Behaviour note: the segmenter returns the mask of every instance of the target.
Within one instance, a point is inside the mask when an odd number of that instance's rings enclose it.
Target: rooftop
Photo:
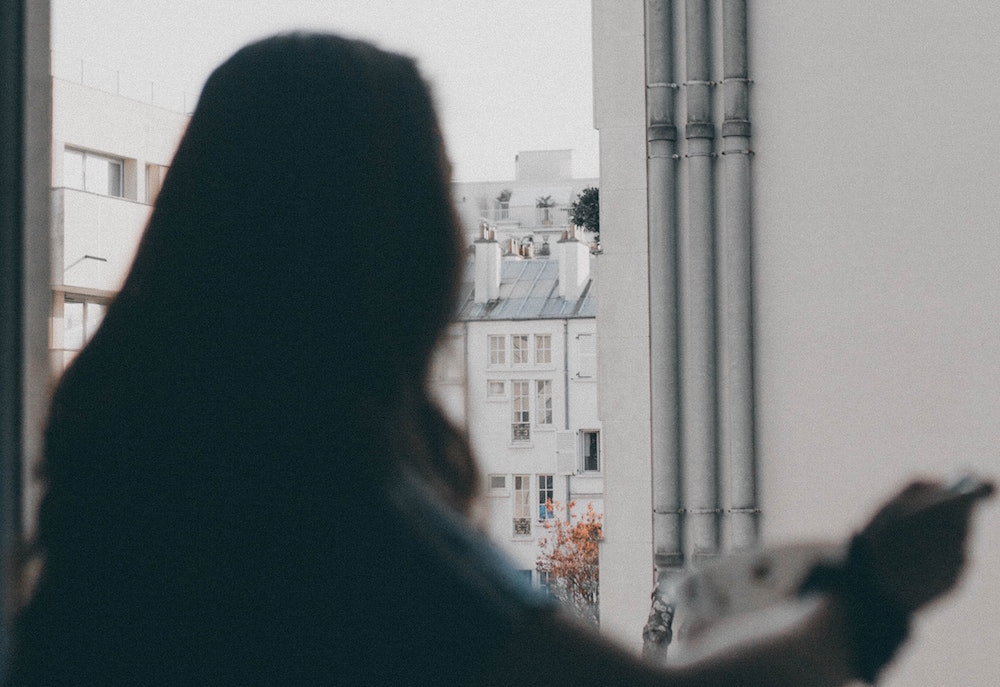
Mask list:
[[[518,320],[579,318],[594,318],[596,313],[596,287],[592,277],[582,289],[580,297],[574,301],[569,301],[559,295],[559,265],[556,259],[536,258],[532,259],[504,258],[501,267],[500,295],[498,299],[485,303],[474,303],[474,264],[470,259],[460,289],[457,321]]]

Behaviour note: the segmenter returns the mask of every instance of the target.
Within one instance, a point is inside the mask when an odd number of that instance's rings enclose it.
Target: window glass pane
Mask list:
[[[528,357],[528,335],[514,335],[511,337],[512,345],[512,360],[513,364],[526,364],[529,362]]]
[[[552,404],[552,384],[551,380],[537,380],[536,411],[539,425],[549,425],[553,423]]]
[[[536,347],[536,364],[546,364],[551,363],[551,335],[538,335],[535,337]]]
[[[70,350],[78,350],[82,347],[85,340],[84,319],[84,303],[68,301],[64,305],[63,330],[63,348]]]
[[[123,195],[123,166],[120,162],[114,161],[107,161],[107,174],[108,180],[106,192],[109,196],[119,197]]]
[[[512,441],[528,441],[530,437],[529,381],[512,381]]]
[[[105,305],[91,302],[85,304],[85,330],[84,334],[87,340],[94,336],[104,316],[106,309]]]
[[[538,475],[538,515],[539,519],[548,519],[554,517],[554,499],[553,476],[549,475]]]
[[[64,151],[63,168],[63,185],[68,188],[84,190],[84,157],[82,152],[68,149]]]
[[[490,365],[505,365],[505,344],[506,338],[503,336],[490,335],[488,340],[489,350],[489,361]]]
[[[583,459],[584,464],[583,469],[586,471],[600,471],[599,450],[599,432],[583,432]]]
[[[91,154],[86,154],[84,158],[85,167],[84,172],[85,190],[94,193],[107,194],[109,185],[109,172],[107,160]]]

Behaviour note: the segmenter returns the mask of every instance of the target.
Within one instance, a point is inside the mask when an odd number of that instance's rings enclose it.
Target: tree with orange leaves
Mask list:
[[[598,596],[599,568],[598,543],[601,537],[601,516],[594,511],[592,504],[588,504],[585,514],[581,517],[571,514],[576,502],[571,500],[565,511],[569,517],[545,520],[548,535],[539,539],[540,552],[536,561],[536,570],[547,575],[550,592],[567,607],[586,620],[595,624],[599,623]],[[555,504],[555,510],[562,510],[559,504]]]

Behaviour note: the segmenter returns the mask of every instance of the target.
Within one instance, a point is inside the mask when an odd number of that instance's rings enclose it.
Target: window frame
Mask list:
[[[554,479],[553,474],[536,474],[537,491],[538,520],[541,522],[555,518],[554,507],[555,502]]]
[[[602,472],[601,457],[600,430],[580,430],[580,460],[581,472],[591,474]],[[594,436],[594,445],[596,449],[596,454],[594,458],[597,467],[591,468],[587,468],[588,452],[588,437]]]
[[[511,342],[511,365],[521,367],[531,365],[530,344],[530,335],[526,334],[513,334],[510,336]]]
[[[493,497],[508,496],[510,492],[507,483],[507,479],[508,475],[497,473],[490,473],[488,477],[487,485],[488,489],[488,494]],[[497,479],[501,480],[502,482],[499,486],[495,483]]]
[[[500,379],[487,379],[486,394],[487,401],[496,402],[505,401],[507,397],[507,389],[506,380]],[[499,385],[499,390],[498,392],[495,385]]]
[[[535,424],[540,427],[551,427],[554,423],[553,398],[553,383],[551,379],[535,379]],[[543,388],[548,391],[543,395]]]
[[[489,334],[487,337],[487,363],[488,367],[506,367],[506,335],[501,335]],[[495,344],[499,343],[499,347]]]
[[[511,380],[511,444],[524,444],[531,441],[531,380]]]
[[[526,474],[514,474],[512,478],[512,505],[513,527],[512,533],[514,537],[525,537],[531,535],[532,509],[531,502],[531,476]]]
[[[62,182],[64,188],[115,198],[125,198],[125,159],[109,154],[66,145],[63,150],[63,168],[66,169],[66,159],[72,155],[79,155],[81,160],[81,182],[79,186],[69,184],[64,170]],[[107,162],[109,167],[117,166],[117,192],[112,192],[110,186],[105,190],[97,190],[88,183],[88,160]]]
[[[548,365],[552,364],[552,334],[536,334],[534,343],[535,365]]]

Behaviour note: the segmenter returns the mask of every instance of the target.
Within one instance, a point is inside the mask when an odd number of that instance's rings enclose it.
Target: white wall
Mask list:
[[[653,580],[650,477],[649,342],[648,260],[646,225],[645,130],[643,10],[642,1],[593,0],[595,123],[600,132],[602,254],[596,263],[600,289],[598,301],[598,353],[600,381],[600,413],[604,429],[606,514],[600,553],[601,631],[636,649],[641,645],[641,631],[648,613]]]
[[[56,190],[53,197],[54,283],[106,291],[116,291],[130,264],[136,246],[149,214],[145,172],[147,164],[168,166],[188,120],[187,116],[60,79],[53,79],[52,185]],[[67,147],[100,153],[124,160],[125,198],[118,198],[63,189],[63,156]],[[84,254],[108,260],[103,263],[92,260],[78,262]]]
[[[117,292],[128,270],[151,211],[146,184],[146,165],[168,166],[188,120],[188,116],[53,77],[50,81],[52,90],[51,211],[51,283],[56,289],[51,301],[50,349],[62,349],[63,311],[63,291],[104,301]],[[63,163],[66,147],[102,154],[123,161],[124,197],[115,197],[65,188]],[[64,365],[64,355],[54,355],[54,368],[58,373]]]
[[[994,29],[1000,25],[1000,6],[966,0],[813,3],[762,0],[749,6],[753,192],[755,345],[758,444],[764,541],[846,537],[888,493],[915,474],[948,475],[967,469],[1000,475],[1000,231],[1000,131],[993,125],[1000,99],[994,73],[1000,57]],[[607,631],[637,646],[647,607],[636,600],[649,594],[648,503],[637,497],[648,484],[647,374],[643,362],[645,280],[627,257],[645,247],[642,87],[642,1],[594,0],[596,114],[601,136],[603,255],[599,317],[602,415],[608,464],[606,540],[602,550],[602,620]],[[886,685],[993,685],[1000,670],[1000,654],[994,650],[1000,593],[1000,508],[991,504],[980,517],[972,544],[972,567],[959,592],[925,616],[905,657],[889,674]],[[714,2],[712,20],[719,22],[721,2]]]
[[[832,3],[755,2],[750,9],[756,272],[758,414],[765,534],[768,541],[843,534],[860,523],[880,499],[913,474],[947,475],[969,468],[997,476],[1000,472],[1000,198],[1000,132],[994,124],[1000,101],[995,75],[1000,53],[994,30],[1000,25],[1000,6],[972,1],[870,2],[857,1]],[[1000,593],[1000,512],[994,504],[984,513],[973,541],[973,566],[962,590],[918,627],[914,649],[885,682],[889,685],[992,685],[1000,673],[1000,654],[994,650]]]

